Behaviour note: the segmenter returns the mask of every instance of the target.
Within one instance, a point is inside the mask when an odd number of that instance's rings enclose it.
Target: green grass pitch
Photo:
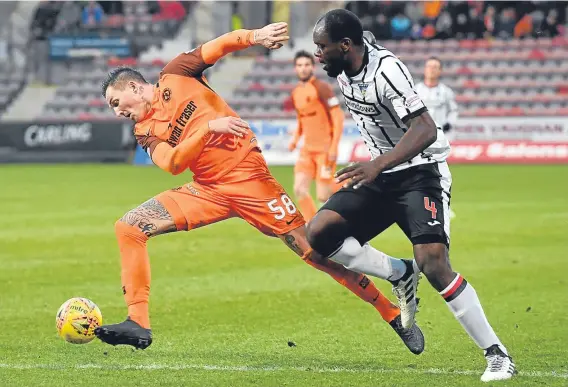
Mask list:
[[[63,301],[74,296],[88,297],[99,305],[106,323],[122,321],[126,314],[121,291],[119,257],[112,225],[123,213],[155,194],[185,182],[191,175],[172,177],[155,168],[118,165],[43,166],[0,166],[2,222],[0,229],[0,385],[6,386],[476,386],[486,364],[479,349],[469,340],[435,291],[423,279],[419,292],[422,308],[417,318],[426,336],[426,351],[420,356],[411,355],[374,310],[323,274],[306,265],[276,239],[265,237],[238,218],[187,233],[166,234],[148,242],[153,271],[151,310],[155,342],[146,352],[107,346],[96,340],[87,345],[71,345],[55,336],[55,313]],[[568,386],[568,166],[455,166],[452,205],[458,216],[452,223],[452,265],[475,286],[491,323],[514,357],[521,375],[502,386]],[[395,226],[373,241],[373,245],[394,256],[409,257],[412,247]],[[291,193],[292,168],[276,167],[272,171]],[[390,287],[377,279],[381,289],[392,298]]]

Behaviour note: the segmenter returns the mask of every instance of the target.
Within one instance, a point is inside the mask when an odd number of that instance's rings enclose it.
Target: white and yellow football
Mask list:
[[[102,325],[102,315],[100,310],[96,304],[90,300],[85,298],[76,297],[68,300],[59,308],[56,317],[56,326],[59,336],[70,343],[77,344],[84,344],[92,341],[95,336],[94,329]]]

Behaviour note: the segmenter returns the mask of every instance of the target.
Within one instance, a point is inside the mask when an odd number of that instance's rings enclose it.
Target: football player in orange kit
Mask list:
[[[317,262],[307,259],[312,251],[305,238],[305,221],[282,187],[271,175],[251,130],[209,85],[202,72],[226,54],[258,44],[270,49],[280,48],[287,38],[287,23],[275,23],[258,30],[236,30],[211,41],[189,52],[180,54],[165,66],[156,85],[149,84],[139,72],[129,68],[119,68],[112,71],[103,86],[103,96],[116,115],[129,118],[136,122],[134,130],[136,139],[158,167],[172,174],[178,174],[189,168],[194,174],[193,182],[161,193],[125,214],[114,226],[121,254],[123,292],[128,309],[128,318],[121,323],[99,327],[94,331],[98,338],[112,345],[125,344],[144,349],[152,343],[148,307],[150,288],[150,264],[146,245],[149,238],[169,232],[186,231],[233,217],[240,217],[267,235],[279,237],[307,263],[327,273],[362,299],[374,306],[414,353],[423,352],[424,340],[419,328],[404,329],[401,324],[400,310],[381,294],[365,275],[353,272],[332,261]]]
[[[297,113],[298,125],[289,146],[289,150],[293,151],[296,147],[300,138],[303,137],[303,146],[298,160],[295,167],[294,192],[303,215],[308,222],[318,210],[310,194],[310,188],[312,181],[316,180],[316,195],[319,202],[324,203],[340,186],[333,182],[339,143],[343,131],[344,115],[338,100],[329,84],[316,78],[314,74],[314,57],[306,51],[298,51],[294,59],[295,71],[299,81],[298,85],[293,89],[291,96],[294,107]]]

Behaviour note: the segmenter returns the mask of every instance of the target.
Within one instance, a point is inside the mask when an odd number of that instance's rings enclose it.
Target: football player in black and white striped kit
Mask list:
[[[452,130],[456,125],[458,117],[458,107],[453,90],[445,84],[440,82],[440,78],[442,71],[442,63],[440,59],[436,57],[430,57],[426,62],[424,68],[424,81],[417,84],[415,89],[427,108],[432,118],[437,125],[442,128],[447,139],[451,141],[454,132]],[[454,211],[450,208],[450,219],[455,217]]]
[[[481,378],[482,381],[509,379],[515,373],[515,365],[489,323],[474,288],[458,273],[454,272],[449,262],[449,230],[448,205],[450,197],[451,177],[446,161],[450,148],[441,128],[437,127],[415,89],[412,77],[404,64],[390,51],[364,38],[361,22],[355,14],[343,9],[328,11],[314,26],[313,39],[317,47],[315,54],[329,76],[337,78],[347,106],[372,156],[372,161],[354,164],[339,171],[336,176],[347,185],[329,199],[307,226],[308,240],[316,254],[312,259],[332,259],[351,269],[392,281],[395,288],[406,281],[407,296],[416,291],[409,278],[414,278],[419,268],[444,299],[450,310],[476,344],[484,351],[487,367]],[[388,256],[370,246],[367,242],[395,223],[401,228],[413,245],[415,260],[400,273],[401,261]],[[408,299],[398,297],[403,310]]]

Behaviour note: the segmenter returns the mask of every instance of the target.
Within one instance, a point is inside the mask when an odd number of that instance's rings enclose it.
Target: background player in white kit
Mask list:
[[[449,144],[441,129],[437,127],[415,90],[412,78],[406,66],[388,50],[363,39],[362,25],[356,15],[343,9],[328,11],[314,26],[313,39],[317,47],[315,55],[324,65],[324,70],[332,77],[336,77],[348,107],[372,155],[372,161],[352,165],[338,172],[338,180],[346,182],[348,186],[335,193],[308,224],[308,240],[315,252],[313,259],[332,259],[352,269],[393,281],[391,275],[397,261],[369,246],[368,241],[395,223],[401,228],[413,245],[416,263],[432,285],[445,300],[449,308],[475,343],[483,350],[488,365],[480,380],[487,381],[510,379],[515,372],[515,365],[487,320],[475,290],[461,275],[453,271],[449,262],[449,230],[448,207],[451,184],[451,176],[445,160],[449,152]],[[408,265],[406,275],[415,269],[415,265]]]
[[[451,88],[440,82],[442,70],[442,62],[436,57],[431,57],[425,62],[424,71],[424,81],[417,84],[415,88],[416,91],[428,109],[430,115],[436,124],[441,127],[447,139],[451,142],[454,133],[452,129],[455,128],[458,117],[458,106],[455,99],[455,95]],[[450,218],[456,217],[454,211],[450,208]]]

